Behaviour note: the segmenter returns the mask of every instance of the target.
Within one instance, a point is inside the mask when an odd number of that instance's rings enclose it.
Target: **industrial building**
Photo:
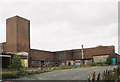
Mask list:
[[[76,65],[85,64],[90,61],[93,62],[105,62],[108,56],[109,58],[109,56],[114,59],[113,60],[114,64],[118,63],[118,56],[115,52],[115,47],[113,46],[101,46],[89,48],[83,48],[83,44],[81,47],[81,49],[74,49],[70,50],[58,51],[54,52],[41,50],[33,49],[30,48],[30,21],[24,18],[17,16],[16,16],[6,19],[6,42],[2,43],[0,43],[0,57],[2,57],[2,63],[3,67],[8,67],[10,65],[12,57],[16,55],[19,55],[21,57],[23,66],[28,67],[30,66],[35,67],[43,65],[46,66],[61,65]]]

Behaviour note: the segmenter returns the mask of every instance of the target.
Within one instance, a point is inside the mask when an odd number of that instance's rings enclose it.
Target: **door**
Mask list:
[[[80,65],[81,63],[81,61],[76,61],[75,63],[76,65]]]
[[[28,67],[28,60],[26,59],[21,59],[22,66],[27,67]]]
[[[44,66],[44,60],[41,60],[41,65]]]
[[[116,58],[112,58],[112,64],[115,65],[116,63]]]

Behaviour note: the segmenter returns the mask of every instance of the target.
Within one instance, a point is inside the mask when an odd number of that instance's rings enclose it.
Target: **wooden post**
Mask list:
[[[89,74],[89,80],[92,80],[92,76],[90,71]]]
[[[107,69],[106,71],[106,77],[107,75]]]
[[[106,79],[105,78],[105,72],[104,70],[102,80]]]
[[[100,79],[100,74],[99,72],[97,79],[98,82]]]
[[[113,70],[115,73],[115,68]]]
[[[95,71],[93,74],[92,81],[94,82],[95,80]]]
[[[119,79],[120,81],[120,77],[119,75]]]
[[[110,75],[110,71],[108,71],[108,77]]]

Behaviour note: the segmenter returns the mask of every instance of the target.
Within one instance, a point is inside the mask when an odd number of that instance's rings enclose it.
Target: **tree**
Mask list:
[[[111,65],[112,63],[112,58],[108,57],[106,61],[106,65],[107,64]]]
[[[95,47],[102,47],[102,45],[98,45]]]
[[[11,63],[10,68],[13,69],[20,70],[20,69],[22,66],[21,62],[21,58],[20,57],[16,55],[16,56],[13,57]]]

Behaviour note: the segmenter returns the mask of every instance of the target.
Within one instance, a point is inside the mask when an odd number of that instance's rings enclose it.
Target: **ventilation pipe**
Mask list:
[[[81,45],[81,47],[82,59],[84,59],[83,47],[83,45]]]

